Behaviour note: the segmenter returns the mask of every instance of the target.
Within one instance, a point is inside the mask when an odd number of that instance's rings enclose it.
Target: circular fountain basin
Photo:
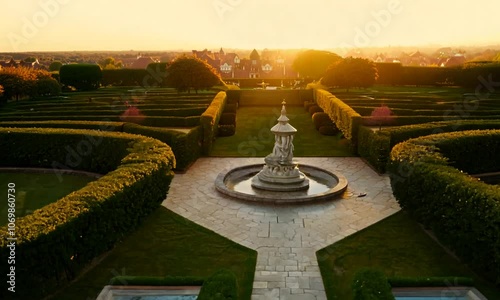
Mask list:
[[[280,204],[299,203],[311,201],[318,201],[334,199],[346,190],[348,183],[346,178],[340,174],[327,171],[317,167],[306,165],[300,165],[300,171],[306,175],[309,180],[309,188],[305,190],[291,191],[271,191],[259,189],[252,187],[252,180],[254,180],[254,176],[262,170],[264,164],[256,164],[239,167],[220,173],[215,182],[215,186],[218,191],[226,195],[243,200]]]

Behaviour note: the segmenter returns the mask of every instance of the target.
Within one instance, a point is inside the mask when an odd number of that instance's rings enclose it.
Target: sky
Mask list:
[[[325,49],[359,47],[412,46],[480,46],[500,44],[500,19],[498,15],[500,4],[497,0],[357,0],[353,1],[335,0],[163,0],[2,0],[0,4],[2,15],[0,19],[0,52],[104,50],[178,50],[231,48],[244,49]]]

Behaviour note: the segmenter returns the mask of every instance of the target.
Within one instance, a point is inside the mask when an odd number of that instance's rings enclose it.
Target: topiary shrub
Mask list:
[[[315,114],[315,113],[322,112],[324,111],[318,106],[316,105],[312,105],[314,106],[310,106],[308,112],[309,112],[311,116]]]
[[[236,114],[234,113],[223,113],[220,118],[219,123],[221,125],[235,125],[236,123]]]
[[[326,126],[321,126],[319,129],[320,134],[328,136],[334,136],[340,133],[340,130],[334,125],[328,125]]]
[[[353,280],[352,289],[353,287],[354,300],[396,300],[392,292],[391,287],[385,275],[382,271],[373,269],[364,269],[356,273]]]
[[[234,135],[236,130],[234,125],[219,125],[218,128],[218,134],[216,134],[220,137],[225,137]]]
[[[312,120],[317,131],[320,127],[325,126],[330,126],[334,124],[333,122],[326,113],[322,112],[317,112],[312,115]]]
[[[310,111],[309,110],[310,107],[315,105],[314,102],[310,101],[304,101],[304,107],[306,111]]]

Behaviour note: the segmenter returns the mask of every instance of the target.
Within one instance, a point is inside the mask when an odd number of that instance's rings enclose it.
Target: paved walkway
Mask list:
[[[248,164],[263,163],[263,158],[201,158],[184,174],[179,174],[175,176],[163,205],[175,212],[236,242],[258,251],[257,262],[252,300],[301,300],[326,299],[315,251],[336,242],[398,211],[399,207],[393,197],[388,176],[378,175],[359,158],[296,158],[299,163],[321,167],[329,171],[342,173],[349,180],[349,187],[342,199],[313,204],[278,206],[239,201],[220,194],[215,190],[214,180],[222,170]],[[366,193],[366,197],[357,197],[362,193]]]

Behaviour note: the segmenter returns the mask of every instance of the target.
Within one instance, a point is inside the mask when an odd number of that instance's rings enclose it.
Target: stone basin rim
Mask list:
[[[302,172],[307,173],[313,172],[326,174],[337,181],[337,184],[325,192],[311,195],[290,195],[284,198],[279,194],[286,194],[286,192],[268,192],[267,195],[253,195],[240,192],[229,189],[226,185],[226,180],[234,173],[246,170],[248,174],[253,173],[257,173],[266,164],[262,163],[241,166],[230,169],[226,169],[220,173],[218,175],[215,181],[215,187],[217,191],[230,197],[248,201],[275,204],[291,204],[309,202],[316,202],[335,199],[347,190],[348,183],[347,179],[341,174],[331,172],[315,166],[299,164],[299,167]],[[318,176],[310,176],[314,178]]]

